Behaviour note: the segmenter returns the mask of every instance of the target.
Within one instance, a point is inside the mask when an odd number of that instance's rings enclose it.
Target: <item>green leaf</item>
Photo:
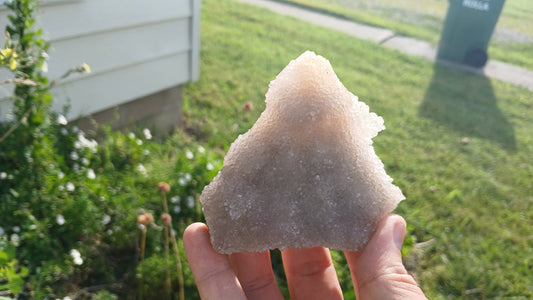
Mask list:
[[[9,254],[4,251],[0,251],[0,269],[9,259]]]
[[[18,266],[18,260],[14,259],[5,266],[0,267],[0,277],[4,278],[6,277],[8,278],[8,282],[4,284],[0,284],[0,290],[10,290],[13,294],[17,295],[20,291],[24,283],[24,277],[26,277],[29,272],[27,268],[23,266]]]

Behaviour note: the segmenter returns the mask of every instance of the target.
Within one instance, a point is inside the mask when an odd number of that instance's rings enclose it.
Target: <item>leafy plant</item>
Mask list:
[[[24,278],[28,275],[28,270],[25,266],[20,266],[15,256],[15,248],[12,243],[10,243],[4,235],[0,239],[0,291],[14,295],[17,295],[20,291],[22,287],[24,282]]]
[[[4,48],[0,49],[0,67],[10,71],[13,77],[1,83],[13,86],[11,119],[0,123],[0,196],[0,236],[7,246],[0,253],[1,278],[8,278],[0,287],[29,298],[56,298],[71,295],[109,299],[119,294],[126,297],[134,290],[136,266],[138,262],[135,241],[137,235],[136,216],[147,211],[161,214],[161,205],[153,188],[160,179],[175,178],[172,183],[179,187],[170,195],[170,212],[176,221],[172,227],[182,232],[187,221],[202,217],[195,200],[202,187],[216,174],[220,158],[204,150],[196,155],[196,149],[204,149],[182,135],[174,135],[165,149],[185,149],[185,144],[195,149],[162,153],[162,147],[153,142],[149,128],[125,134],[102,127],[100,141],[90,137],[60,114],[52,110],[50,90],[55,82],[45,77],[48,44],[41,36],[41,31],[33,27],[39,4],[38,0],[19,0],[5,3],[11,13]],[[150,258],[162,255],[153,240],[158,238],[152,234],[147,237],[147,254]],[[163,166],[150,163],[151,152],[168,156],[169,160]],[[89,67],[85,64],[67,71],[63,77],[73,72],[89,72]],[[183,279],[188,290],[194,284],[191,278]]]

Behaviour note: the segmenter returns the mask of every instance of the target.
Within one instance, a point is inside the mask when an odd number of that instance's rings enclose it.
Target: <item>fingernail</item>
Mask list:
[[[406,226],[404,222],[397,221],[394,226],[393,235],[393,239],[395,244],[399,251],[400,250],[401,250],[405,236],[406,232]]]

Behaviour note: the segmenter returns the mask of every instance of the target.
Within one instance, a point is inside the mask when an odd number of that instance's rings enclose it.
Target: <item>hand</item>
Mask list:
[[[201,297],[205,300],[218,299],[283,299],[276,283],[270,260],[269,252],[249,252],[235,253],[228,256],[216,253],[211,246],[208,227],[201,223],[194,223],[187,228],[183,237],[186,254]],[[407,272],[401,261],[401,249],[406,230],[404,218],[397,215],[389,215],[380,222],[376,232],[362,252],[345,252],[355,289],[357,299],[427,299],[414,280]],[[342,293],[328,248],[320,247],[299,250],[291,248],[282,251],[283,264],[287,278],[291,299],[343,299]]]

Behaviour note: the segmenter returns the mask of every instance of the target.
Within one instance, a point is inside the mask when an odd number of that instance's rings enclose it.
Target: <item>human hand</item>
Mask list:
[[[284,299],[277,286],[270,260],[269,252],[244,252],[227,255],[218,254],[211,246],[208,227],[201,223],[194,223],[187,228],[183,236],[185,251],[201,297],[205,300],[218,299]],[[345,252],[356,294],[358,299],[426,299],[422,291],[417,285],[413,277],[408,274],[401,260],[401,249],[406,230],[405,220],[399,215],[389,215],[380,222],[374,235],[362,252]],[[298,250],[291,248],[282,251],[282,257],[289,288],[291,299],[342,299],[343,296],[331,258],[329,249],[321,247]]]

